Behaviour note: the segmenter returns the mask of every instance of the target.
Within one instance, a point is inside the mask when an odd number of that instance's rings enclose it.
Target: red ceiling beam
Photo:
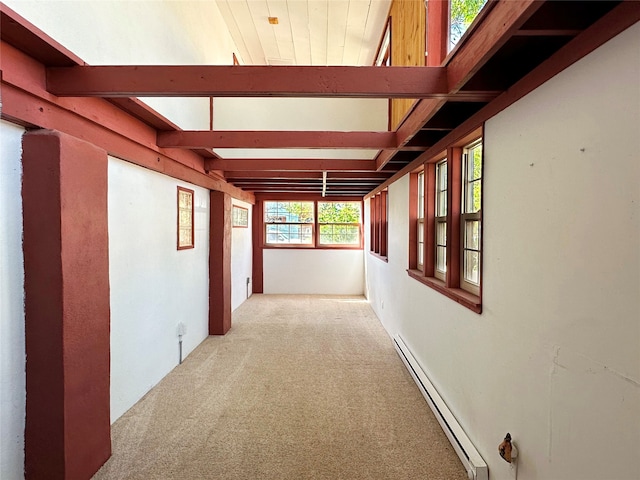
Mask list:
[[[231,181],[249,179],[281,179],[285,180],[290,179],[309,179],[311,180],[322,179],[322,172],[318,171],[303,172],[281,171],[224,171],[225,178]],[[329,181],[333,179],[358,180],[375,179],[382,180],[391,176],[387,173],[381,172],[330,172],[327,177]]]
[[[47,69],[47,90],[57,96],[74,96],[127,97],[135,96],[218,97],[334,97],[374,98],[423,98],[447,96],[449,92],[446,69],[441,67],[418,68],[414,67],[397,67],[293,66],[215,66],[209,65],[147,66],[90,66],[56,67]]]
[[[185,148],[189,149],[200,148],[272,148],[276,149],[297,148],[383,149],[396,147],[396,133],[387,131],[378,132],[298,131],[172,131],[170,132],[159,132],[157,136],[157,146],[167,148]]]
[[[339,171],[358,172],[366,172],[375,170],[375,160],[329,159],[212,159],[210,160],[205,160],[205,170],[262,171],[297,171],[301,172],[308,171],[320,172],[324,171],[333,172]]]

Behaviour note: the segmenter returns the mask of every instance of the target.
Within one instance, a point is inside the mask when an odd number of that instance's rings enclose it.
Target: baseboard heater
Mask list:
[[[488,467],[472,443],[442,399],[413,355],[400,336],[396,335],[393,339],[397,352],[410,373],[434,414],[466,469],[470,480],[488,480]]]

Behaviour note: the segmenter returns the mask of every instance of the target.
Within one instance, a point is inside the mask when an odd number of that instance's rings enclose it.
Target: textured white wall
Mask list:
[[[24,267],[22,247],[22,235],[23,231],[21,185],[22,181],[21,140],[24,128],[0,120],[0,478],[8,480],[24,479],[24,438],[25,416],[25,362]]]
[[[265,294],[319,294],[360,295],[364,294],[363,255],[363,250],[299,249],[265,249],[263,256],[263,288]]]
[[[48,0],[6,0],[4,3],[91,65],[174,65],[189,64],[232,65],[232,53],[237,51],[215,1],[202,0],[103,0],[99,1],[81,0],[52,1]],[[184,129],[209,129],[209,100],[201,98],[143,98],[145,102]]]
[[[368,291],[372,305],[390,333],[401,333],[488,464],[493,480],[512,479],[508,464],[498,457],[497,446],[508,431],[520,448],[518,480],[544,479],[565,480],[605,479],[628,480],[638,477],[637,455],[640,450],[640,212],[640,134],[640,24],[637,24],[485,123],[483,314],[477,315],[407,276],[406,267],[408,177],[390,187],[390,248],[388,265],[366,254]]]
[[[311,98],[219,98],[215,100],[214,128],[224,130],[283,130],[350,131],[386,131],[388,127],[388,101],[383,99]],[[340,149],[315,149],[311,150],[291,149],[214,149],[222,158],[324,158],[371,159],[377,154],[378,150]]]
[[[231,264],[232,262],[232,310],[234,310],[244,302],[252,293],[252,287],[253,283],[252,276],[252,205],[233,198],[233,204],[248,209],[249,223],[247,228],[243,228],[237,227],[232,229]],[[248,277],[250,280],[248,287],[246,281]]]
[[[186,324],[187,332],[183,339],[183,359],[208,335],[209,235],[209,191],[111,157],[109,161],[108,205],[109,209],[109,247],[111,310],[111,415],[112,423],[178,364],[179,358],[177,327],[179,322]],[[195,248],[178,251],[176,245],[177,185],[195,190]]]

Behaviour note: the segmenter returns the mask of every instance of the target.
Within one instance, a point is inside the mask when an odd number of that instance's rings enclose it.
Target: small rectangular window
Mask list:
[[[265,244],[276,245],[313,245],[314,233],[314,202],[272,201],[264,201],[265,209],[264,217],[265,229]]]
[[[194,248],[194,191],[189,189],[178,186],[177,191],[177,250]]]

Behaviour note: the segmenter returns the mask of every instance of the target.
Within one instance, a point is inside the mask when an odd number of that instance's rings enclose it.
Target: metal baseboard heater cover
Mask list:
[[[441,426],[466,469],[470,480],[489,480],[487,465],[449,409],[446,405],[409,349],[399,335],[395,335],[393,339],[395,347],[398,353]]]

